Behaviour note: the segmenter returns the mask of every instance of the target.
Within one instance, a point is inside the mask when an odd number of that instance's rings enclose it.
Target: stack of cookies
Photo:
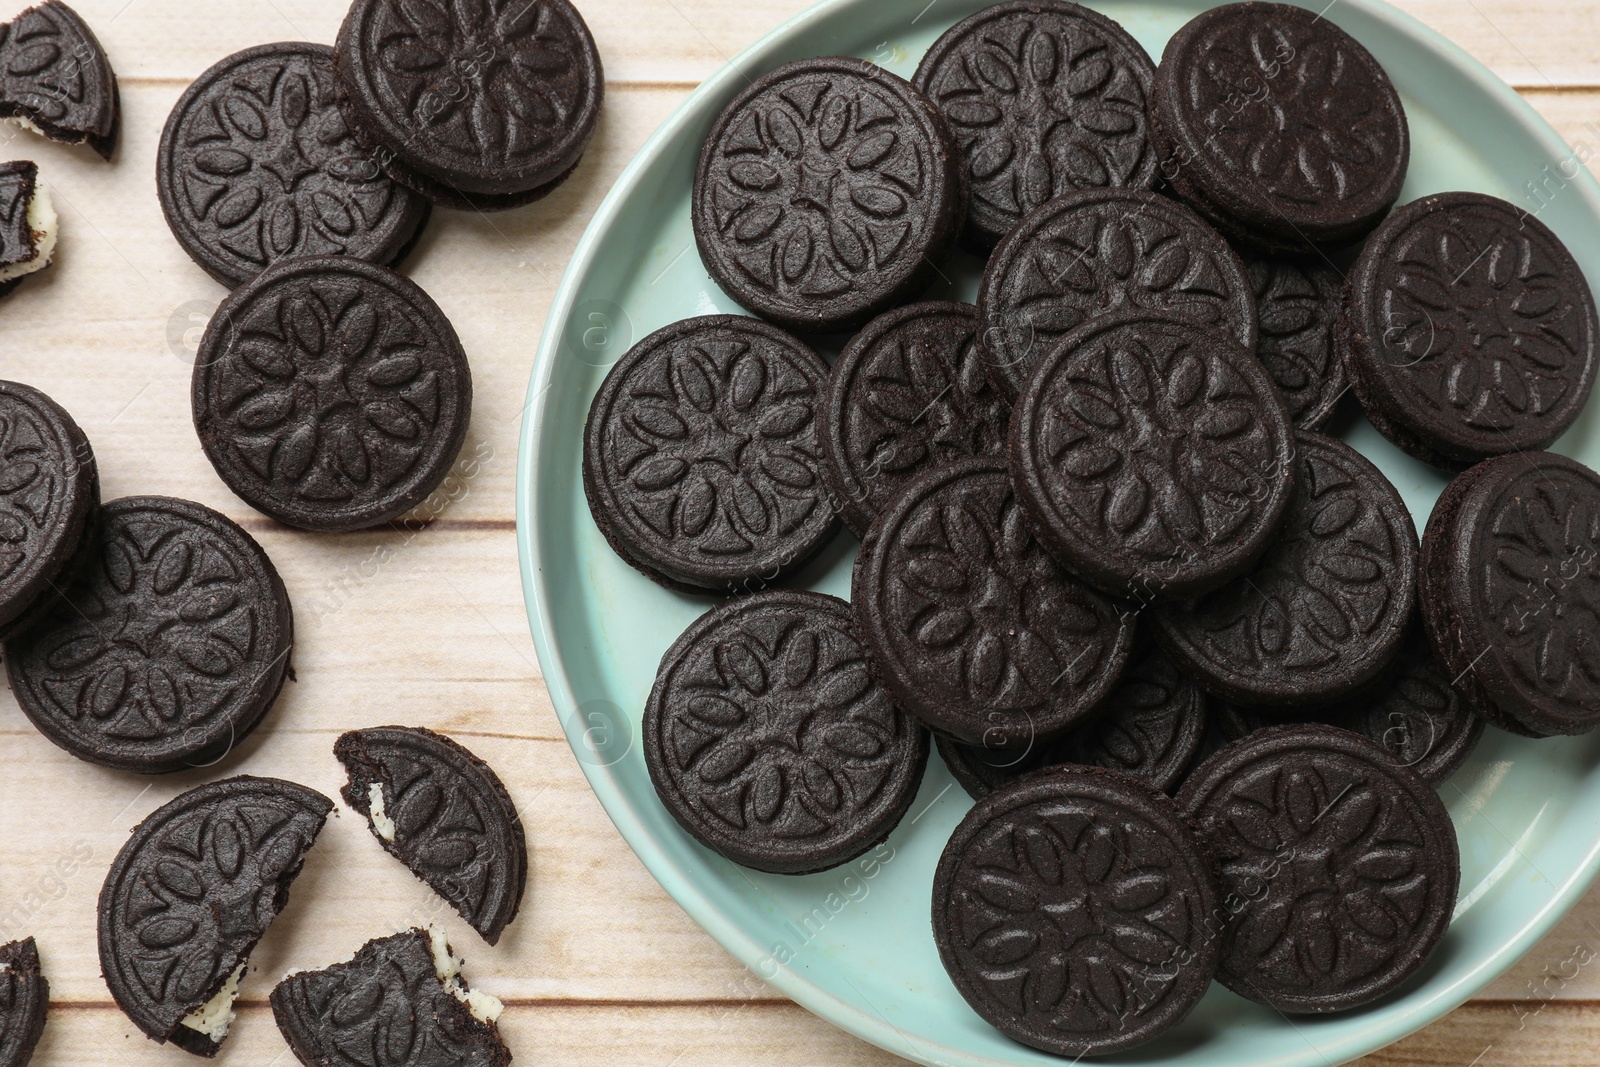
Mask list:
[[[333,45],[283,41],[249,48],[216,62],[185,90],[165,122],[156,170],[159,199],[173,236],[201,268],[233,291],[211,319],[196,360],[191,402],[197,436],[220,478],[246,503],[281,522],[312,531],[349,531],[394,523],[425,502],[447,476],[466,438],[472,398],[470,368],[451,324],[425,292],[394,271],[414,249],[435,206],[483,212],[517,208],[548,195],[574,172],[597,127],[605,87],[601,60],[582,16],[567,0],[495,0],[480,6],[417,0],[354,0]]]
[[[654,581],[684,594],[726,598],[667,650],[643,716],[646,764],[664,805],[693,837],[738,863],[769,872],[808,873],[847,861],[886,838],[910,806],[933,739],[951,774],[978,801],[948,843],[933,883],[933,936],[954,985],[981,1016],[1018,1041],[1071,1058],[1131,1049],[1177,1024],[1216,980],[1286,1014],[1346,1011],[1382,997],[1417,972],[1446,933],[1461,875],[1454,826],[1432,786],[1460,767],[1488,723],[1531,736],[1580,733],[1600,725],[1594,566],[1600,547],[1600,477],[1547,449],[1584,409],[1595,373],[1596,303],[1576,262],[1549,228],[1500,199],[1467,191],[1425,196],[1397,209],[1410,153],[1401,98],[1374,56],[1327,17],[1288,5],[1242,2],[1208,10],[1173,35],[1158,64],[1112,19],[1063,0],[989,6],[942,35],[909,82],[854,58],[800,59],[755,80],[713,124],[693,178],[693,227],[703,263],[728,296],[756,315],[689,318],[650,334],[610,370],[589,412],[581,473],[595,522],[617,554]],[[1323,427],[1350,424],[1356,405],[1387,439],[1456,479],[1421,537],[1403,496],[1376,465]],[[860,538],[848,602],[786,586],[843,526]],[[922,298],[957,247],[986,260],[976,305]],[[847,336],[832,366],[815,351]]]

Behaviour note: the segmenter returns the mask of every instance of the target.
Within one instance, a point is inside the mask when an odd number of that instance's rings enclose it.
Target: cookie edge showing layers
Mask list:
[[[525,832],[520,816],[502,780],[485,761],[450,737],[425,728],[393,725],[356,729],[342,734],[334,744],[334,754],[347,770],[348,782],[340,791],[346,804],[366,819],[368,828],[382,847],[456,910],[491,946],[497,943],[504,930],[517,916],[526,887],[527,849]],[[453,899],[404,853],[398,831],[388,839],[379,830],[371,810],[371,788],[374,784],[392,794],[391,777],[381,750],[403,747],[425,749],[436,760],[479,785],[478,795],[489,801],[492,812],[500,818],[499,836],[514,844],[510,852],[495,855],[495,863],[505,867],[509,882],[500,900],[480,920],[466,913],[463,901]]]

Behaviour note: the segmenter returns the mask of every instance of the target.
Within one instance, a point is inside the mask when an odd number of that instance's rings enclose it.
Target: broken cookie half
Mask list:
[[[442,735],[421,728],[390,726],[348,732],[339,738],[333,750],[350,775],[341,795],[351,807],[367,817],[371,830],[382,846],[457,910],[493,946],[518,910],[526,886],[527,860],[525,836],[518,812],[501,780],[488,765],[464,747]]]
[[[366,943],[351,960],[321,970],[292,972],[271,992],[270,1001],[277,1024],[297,1058],[308,1067],[342,1067],[353,1062],[379,1067],[502,1067],[512,1059],[495,1026],[503,1007],[496,998],[468,988],[460,975],[462,965],[439,930],[416,928]]]
[[[26,1067],[43,1031],[48,1005],[48,983],[42,974],[34,940],[30,938],[0,946],[0,1067]]]
[[[102,973],[118,1005],[148,1036],[202,1056],[215,1056],[235,1017],[233,1007],[251,950],[287,902],[289,889],[333,805],[327,797],[306,787],[276,779],[240,776],[189,790],[150,815],[136,828],[111,867],[99,899],[99,948]]]
[[[4,296],[17,286],[25,276],[44,269],[53,257],[58,235],[58,220],[47,188],[38,183],[37,165],[30,161],[20,160],[0,164],[0,296]]]
[[[120,121],[120,99],[117,81],[106,53],[88,26],[74,10],[58,0],[52,0],[24,11],[9,23],[0,24],[0,118],[59,143],[87,144],[108,161],[114,153]]]

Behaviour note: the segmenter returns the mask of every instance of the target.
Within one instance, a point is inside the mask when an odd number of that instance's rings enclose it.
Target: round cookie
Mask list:
[[[419,237],[429,213],[428,200],[384,175],[352,136],[338,108],[332,49],[319,44],[284,42],[248,48],[217,62],[187,87],[168,117],[160,141],[156,188],[170,230],[191,258],[221,284],[235,288],[278,260],[301,255],[348,255],[385,265],[397,264]]]
[[[976,343],[977,310],[972,305],[948,302],[925,302],[890,311],[877,318],[851,340],[833,366],[817,417],[817,442],[825,463],[821,470],[846,525],[859,537],[898,489],[921,472],[954,459],[1003,452],[1009,404],[996,393],[985,376]]]
[[[1519,453],[1485,461],[1451,482],[1430,515],[1421,550],[1421,603],[1429,639],[1458,687],[1495,723],[1520,733],[1543,736],[1587,733],[1600,725],[1600,645],[1592,623],[1600,605],[1600,475],[1575,460],[1551,453]]]
[[[348,805],[363,816],[380,844],[446,901],[492,946],[518,913],[527,878],[527,844],[518,811],[502,781],[486,763],[451,738],[423,728],[387,726],[345,732],[335,743],[334,755],[347,769],[349,780],[340,793]]]
[[[1409,161],[1409,130],[1401,100],[1388,76],[1366,48],[1318,11],[1277,3],[1232,3],[1213,8],[1192,19],[1169,40],[1159,64],[1151,97],[1152,138],[1162,157],[1161,169],[1170,189],[1231,237],[1268,253],[1301,252],[1349,244],[1376,226],[1399,196]]]
[[[478,0],[472,3],[435,4],[429,0],[355,0],[339,30],[334,56],[343,107],[352,130],[387,174],[440,204],[489,211],[519,206],[549,193],[574,170],[596,129],[605,89],[601,58],[581,13],[567,0]]]
[[[829,369],[811,349],[783,331],[744,316],[707,316],[675,322],[643,339],[612,367],[592,403],[584,432],[583,485],[594,520],[615,552],[645,574],[679,592],[726,595],[757,590],[801,568],[838,530],[816,449],[814,417]]]
[[[22,121],[51,141],[68,144],[86,144],[108,162],[115,153],[120,131],[120,98],[118,82],[105,51],[91,29],[73,9],[59,0],[46,0],[23,10],[13,21],[0,26],[0,119]]]
[[[735,863],[772,873],[805,874],[836,867],[883,841],[907,811],[920,785],[928,753],[928,735],[874,680],[863,648],[851,631],[850,606],[836,598],[808,591],[773,590],[734,600],[701,616],[664,655],[645,710],[641,729],[647,768],[661,802],[692,837]]]
[[[974,799],[980,799],[1006,783],[1042,767],[1070,763],[1099,766],[1137,776],[1164,791],[1172,791],[1189,768],[1201,746],[1206,731],[1208,702],[1203,691],[1173,666],[1169,658],[1148,639],[1129,662],[1116,688],[1093,713],[1089,721],[1053,742],[1043,743],[1023,752],[985,749],[936,737],[938,751],[954,777]]]
[[[1414,522],[1399,492],[1370,461],[1341,441],[1303,430],[1295,438],[1295,486],[1277,539],[1252,569],[1206,596],[1158,603],[1151,613],[1156,635],[1178,666],[1219,698],[1247,705],[1316,707],[1354,695],[1392,660],[1404,637],[1416,603],[1417,537]]]
[[[985,7],[945,32],[925,54],[912,80],[948,119],[960,147],[972,197],[964,234],[965,243],[978,250],[989,250],[1012,230],[1024,215],[1056,197],[1079,189],[1105,186],[1149,188],[1157,177],[1158,158],[1150,143],[1145,109],[1156,67],[1141,45],[1114,20],[1080,5],[1062,0],[1014,0]]]
[[[92,544],[99,499],[99,481],[94,453],[85,435],[67,412],[42,392],[20,383],[0,380],[0,640],[9,640],[32,624],[86,563]]]
[[[42,973],[34,938],[28,937],[0,946],[0,1067],[27,1067],[41,1037],[46,1022],[49,1002],[49,983]]]
[[[1040,362],[1011,415],[1009,459],[1016,492],[1044,544],[1058,560],[1089,583],[1113,595],[1144,601],[1198,595],[1246,574],[1274,540],[1294,485],[1293,432],[1282,399],[1260,362],[1228,336],[1177,315],[1130,310],[1096,318],[1068,336]]]
[[[1213,861],[1174,802],[1138,778],[1098,768],[1058,767],[1024,777],[979,801],[960,823],[943,851],[934,876],[932,918],[934,941],[952,983],[976,1013],[1012,1039],[1063,1057],[1111,1054],[1144,1044],[1178,1024],[1204,995],[1217,964],[1220,947],[1214,928],[1220,897]]]
[[[878,677],[900,705],[938,733],[966,744],[1007,751],[1027,750],[1085,721],[1115,686],[1133,647],[1134,620],[1108,599],[1065,573],[1037,542],[1014,494],[1002,459],[977,456],[929,471],[903,488],[872,525],[858,554],[852,579],[852,604],[858,633],[871,654]]]
[[[237,986],[253,948],[288,902],[289,891],[333,804],[326,796],[299,784],[274,778],[239,776],[189,789],[153,812],[136,827],[111,864],[97,902],[100,969],[119,1008],[149,1037],[203,1057],[215,1056],[233,1018],[230,996],[221,1002],[220,1021],[199,1010]]]
[[[1391,664],[1353,699],[1331,707],[1314,709],[1248,708],[1216,701],[1217,723],[1227,738],[1234,741],[1256,730],[1289,723],[1320,722],[1350,730],[1382,744],[1397,764],[1408,767],[1429,783],[1439,784],[1457,770],[1480,741],[1486,720],[1458,690],[1429,644],[1419,620],[1415,622]]]
[[[1454,827],[1442,802],[1425,780],[1395,762],[1381,745],[1343,729],[1315,724],[1269,728],[1229,745],[1197,767],[1178,794],[1178,802],[1199,825],[1219,861],[1224,898],[1218,916],[1225,922],[1217,979],[1239,995],[1286,1013],[1319,1013],[1348,1010],[1370,1002],[1393,990],[1422,966],[1445,934],[1455,906],[1461,863]]]
[[[1558,237],[1536,217],[1503,200],[1477,193],[1457,192],[1424,197],[1397,210],[1369,239],[1348,278],[1340,346],[1354,392],[1376,427],[1400,447],[1423,461],[1456,470],[1493,455],[1546,448],[1571,426],[1582,411],[1594,383],[1599,320],[1594,297],[1580,267]]]
[[[1249,279],[1236,252],[1186,206],[1144,190],[1090,189],[1062,196],[1029,214],[996,249],[985,270],[979,291],[980,345],[986,373],[1005,398],[1013,400],[1023,391],[1034,368],[1072,331],[1105,314],[1136,311],[1181,314],[1230,335],[1248,352],[1256,350],[1256,311]]]
[[[852,329],[916,296],[933,281],[959,235],[968,204],[964,168],[950,127],[931,102],[907,82],[871,63],[854,58],[822,57],[786,63],[750,84],[719,114],[701,153],[692,189],[692,221],[698,251],[708,271],[726,293],[747,309],[787,329],[825,332]]]
[[[193,420],[200,442],[218,475],[245,502],[284,523],[313,531],[346,531],[367,528],[399,518],[426,500],[449,472],[466,438],[473,390],[469,365],[453,326],[425,291],[391,270],[348,256],[300,257],[276,263],[224,300],[202,335],[190,386]]]
[[[164,497],[127,497],[101,507],[94,560],[34,627],[5,644],[6,668],[11,688],[24,712],[49,740],[81,759],[118,770],[158,773],[213,765],[254,729],[274,702],[287,674],[293,635],[291,604],[273,563],[250,535],[224,516],[195,503]]]
[[[1334,341],[1341,312],[1344,277],[1333,265],[1323,260],[1244,254],[1243,259],[1256,301],[1258,328],[1257,355],[1282,393],[1293,424],[1298,428],[1316,430],[1329,418],[1348,387],[1344,364]]]

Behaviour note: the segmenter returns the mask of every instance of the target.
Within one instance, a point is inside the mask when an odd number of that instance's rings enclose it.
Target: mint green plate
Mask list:
[[[690,181],[702,139],[714,116],[749,78],[794,58],[837,53],[872,59],[907,78],[936,35],[984,4],[978,0],[829,0],[773,32],[704,84],[645,145],[600,208],[578,247],[556,299],[534,364],[519,461],[518,532],[524,588],[533,635],[555,707],[595,792],[627,842],[680,905],[739,960],[811,1011],[878,1046],[929,1065],[1060,1063],[1000,1036],[969,1009],[943,973],[927,926],[932,874],[940,849],[970,803],[935,757],[911,814],[878,851],[833,872],[796,878],[740,870],[688,838],[656,800],[638,743],[638,722],[660,655],[708,603],[665,592],[612,555],[589,516],[579,476],[583,419],[608,365],[645,334],[686,316],[741,310],[710,281],[693,246],[689,215]],[[1177,1030],[1118,1062],[1320,1066],[1356,1058],[1428,1024],[1470,997],[1537,941],[1584,891],[1600,862],[1600,738],[1528,741],[1492,729],[1472,759],[1441,789],[1459,831],[1464,875],[1454,925],[1425,970],[1394,995],[1362,1011],[1330,1018],[1287,1018],[1216,987]],[[1414,151],[1402,201],[1447,188],[1482,190],[1538,210],[1527,183],[1545,180],[1543,218],[1567,243],[1591,278],[1600,278],[1600,189],[1558,136],[1508,87],[1435,32],[1374,0],[1335,0],[1326,15],[1371,48],[1399,86],[1410,120]],[[1340,430],[1399,485],[1421,524],[1443,484],[1441,477],[1397,452],[1358,418]],[[1157,57],[1170,34],[1207,4],[1196,0],[1117,0],[1094,5],[1120,21]],[[806,585],[846,597],[855,542],[846,534],[801,578]],[[1592,411],[1558,449],[1600,467],[1600,420]],[[979,268],[975,261],[958,261],[940,295],[974,298]]]

